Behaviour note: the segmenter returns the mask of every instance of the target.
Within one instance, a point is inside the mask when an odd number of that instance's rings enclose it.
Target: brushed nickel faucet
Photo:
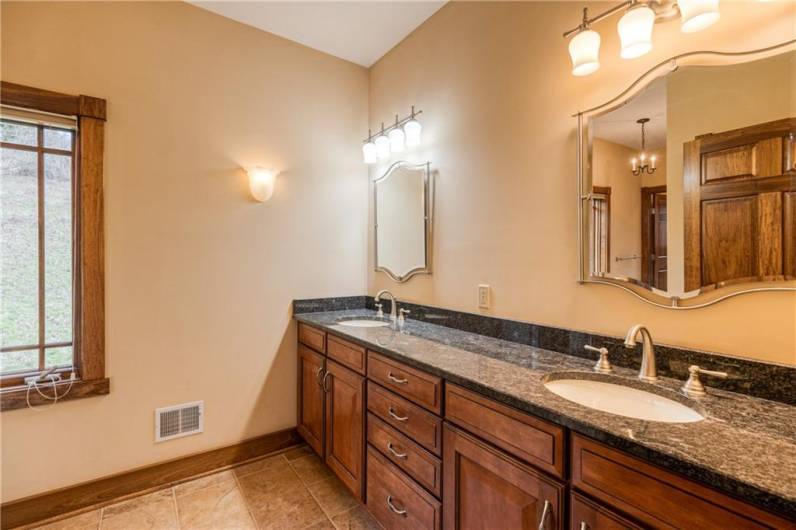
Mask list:
[[[390,318],[392,322],[397,322],[397,305],[398,299],[389,291],[385,289],[380,291],[379,291],[375,297],[375,302],[378,303],[380,302],[382,297],[386,295],[391,301],[391,305]]]
[[[689,377],[681,389],[686,396],[693,398],[700,398],[706,396],[707,394],[706,390],[699,377],[702,374],[720,378],[727,378],[728,374],[724,372],[707,370],[695,365],[689,366]]]
[[[655,382],[658,380],[654,347],[650,333],[647,328],[640,324],[638,324],[630,328],[626,336],[624,343],[625,347],[630,349],[636,346],[636,339],[639,333],[641,334],[643,347],[642,354],[642,360],[640,370],[638,376],[639,379],[647,382]]]

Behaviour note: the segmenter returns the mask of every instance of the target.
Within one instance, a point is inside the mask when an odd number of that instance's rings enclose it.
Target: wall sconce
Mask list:
[[[271,169],[255,166],[247,169],[250,191],[254,199],[260,202],[265,202],[269,200],[273,194],[277,172]]]

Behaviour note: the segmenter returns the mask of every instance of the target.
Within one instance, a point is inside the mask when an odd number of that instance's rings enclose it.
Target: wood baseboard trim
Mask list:
[[[35,523],[64,514],[109,503],[120,498],[182,482],[189,478],[221,468],[237,464],[303,443],[295,428],[290,428],[243,441],[236,444],[167,461],[13,501],[0,505],[0,529],[5,530]]]

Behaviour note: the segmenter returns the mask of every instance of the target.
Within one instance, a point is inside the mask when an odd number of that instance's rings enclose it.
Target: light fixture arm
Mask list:
[[[388,134],[391,130],[400,128],[405,124],[414,119],[415,117],[423,112],[422,110],[415,110],[414,104],[411,108],[411,112],[410,115],[398,120],[398,115],[397,114],[395,124],[385,128],[383,121],[381,127],[381,131],[376,134],[381,135]],[[371,142],[374,136],[369,129],[369,133],[367,138],[362,142],[365,143]]]
[[[601,21],[613,15],[637,4],[643,4],[651,8],[656,13],[656,21],[667,20],[680,13],[674,0],[626,0],[602,12],[589,19],[586,14],[586,8],[584,8],[584,17],[582,23],[578,26],[563,33],[563,37],[566,38],[585,29],[588,29],[590,25]]]
[[[592,24],[600,21],[632,5],[636,0],[625,0],[619,4],[601,13],[590,19],[588,17],[587,12],[587,8],[583,9],[583,22],[578,26],[563,33],[563,37],[566,38],[575,33],[587,28]]]

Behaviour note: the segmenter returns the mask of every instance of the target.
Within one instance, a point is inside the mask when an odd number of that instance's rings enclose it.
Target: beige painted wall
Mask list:
[[[2,413],[2,502],[186,454],[231,444],[247,438],[295,425],[295,343],[290,304],[294,298],[357,294],[365,291],[367,180],[359,149],[360,138],[367,129],[367,70],[183,3],[2,3],[2,79],[74,94],[82,93],[107,99],[109,119],[106,132],[107,372],[111,379],[110,396],[63,403],[43,412],[22,410]],[[154,445],[153,408],[200,399],[206,400],[205,434]],[[282,170],[272,201],[261,205],[250,198],[242,167],[257,164]]]
[[[721,2],[722,20],[715,26],[697,34],[681,35],[676,21],[655,26],[654,50],[642,59],[619,60],[614,18],[597,26],[603,38],[602,67],[594,76],[573,78],[563,31],[578,24],[582,2],[538,2],[468,3],[447,4],[370,69],[370,117],[371,127],[414,104],[423,109],[424,145],[406,157],[416,161],[430,160],[437,172],[434,253],[434,275],[418,277],[399,285],[370,269],[368,284],[370,294],[389,287],[399,298],[477,313],[476,287],[480,282],[492,285],[492,307],[484,313],[619,336],[637,321],[649,325],[656,341],[796,365],[796,294],[776,293],[746,294],[707,309],[681,312],[654,308],[613,287],[577,284],[575,157],[575,112],[607,101],[650,67],[677,53],[699,49],[742,50],[794,39],[795,3]],[[595,12],[608,4],[588,4]]]

